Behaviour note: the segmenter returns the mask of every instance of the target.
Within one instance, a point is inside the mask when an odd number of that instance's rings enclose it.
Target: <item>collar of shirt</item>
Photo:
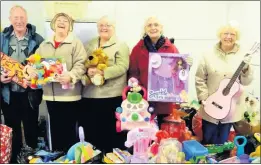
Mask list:
[[[29,35],[28,30],[27,28],[25,35],[23,37],[19,38],[17,37],[14,31],[11,33],[11,36],[15,36],[16,37],[18,41],[23,40],[27,40],[28,42],[29,38],[29,37],[28,33]]]

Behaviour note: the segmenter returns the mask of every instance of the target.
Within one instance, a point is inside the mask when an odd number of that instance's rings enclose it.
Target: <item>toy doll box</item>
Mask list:
[[[23,72],[24,66],[17,61],[5,54],[1,52],[1,72],[8,72],[8,76],[11,77],[12,77],[12,81],[16,83],[24,88],[27,88],[27,85],[25,79],[23,75]]]
[[[47,71],[49,71],[50,75],[49,80],[51,82],[57,82],[57,80],[56,80],[58,76],[66,71],[67,71],[66,64],[67,63],[65,63],[63,58],[58,56],[57,57],[55,56],[51,56],[49,57],[45,57],[41,59],[41,63],[46,67]]]
[[[186,102],[186,98],[188,91],[189,66],[185,61],[185,58],[188,57],[188,54],[161,53],[160,53],[149,53],[148,86],[148,101],[167,102],[178,102],[176,103]]]

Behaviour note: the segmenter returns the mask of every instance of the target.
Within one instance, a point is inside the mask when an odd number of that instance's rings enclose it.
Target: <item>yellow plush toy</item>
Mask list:
[[[88,68],[96,67],[98,69],[102,71],[106,68],[107,68],[108,64],[108,57],[104,52],[102,48],[97,48],[99,49],[94,50],[92,54],[92,55],[89,56],[86,62],[85,66]],[[88,83],[92,83],[97,86],[103,85],[104,83],[104,77],[98,73],[91,78],[87,78],[86,82]]]

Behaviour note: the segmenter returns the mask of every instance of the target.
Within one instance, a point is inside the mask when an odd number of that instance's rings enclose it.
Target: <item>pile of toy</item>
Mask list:
[[[83,128],[79,126],[79,132],[80,142],[77,143],[71,147],[65,155],[64,154],[63,152],[50,152],[43,150],[41,150],[27,157],[27,161],[23,163],[27,163],[33,164],[38,163],[63,163],[61,164],[68,163],[76,164],[83,163],[91,163],[101,159],[101,151],[97,149],[91,144],[87,142],[84,141],[84,135]]]
[[[84,141],[83,127],[79,127],[79,132],[80,142],[72,146],[69,151],[65,154],[58,152],[47,152],[42,150],[28,157],[28,163],[91,163],[95,162],[102,163],[165,163],[206,163],[210,164],[219,163],[260,163],[260,119],[255,118],[260,113],[252,108],[247,111],[249,113],[244,115],[245,121],[240,123],[235,129],[243,135],[241,136],[236,136],[234,131],[232,130],[226,143],[222,144],[216,144],[202,145],[200,142],[202,138],[202,120],[198,114],[195,114],[200,106],[198,102],[194,100],[189,100],[184,94],[182,99],[187,101],[179,106],[174,105],[172,113],[165,118],[160,130],[157,125],[156,118],[153,114],[154,108],[150,107],[147,98],[147,93],[146,89],[139,85],[137,79],[131,78],[128,82],[128,86],[124,89],[122,94],[123,100],[121,106],[116,109],[115,115],[117,119],[116,127],[118,132],[124,131],[128,131],[127,138],[125,146],[133,151],[131,152],[125,151],[118,148],[114,148],[112,153],[102,153],[89,143]],[[246,101],[252,107],[258,104],[253,102],[249,96]],[[245,125],[249,125],[246,129]]]
[[[235,132],[231,131],[229,138],[229,141],[223,144],[215,144],[203,145],[199,142],[202,138],[202,132],[200,131],[202,126],[202,120],[198,114],[195,114],[200,106],[198,102],[194,100],[188,100],[184,95],[183,97],[186,102],[178,106],[173,106],[173,111],[168,117],[164,118],[164,122],[161,126],[161,131],[157,126],[152,113],[153,109],[146,100],[146,95],[147,91],[141,86],[139,86],[137,80],[133,78],[131,78],[128,85],[123,92],[123,100],[121,107],[116,110],[117,125],[116,125],[118,132],[128,129],[127,140],[124,145],[128,148],[132,147],[133,151],[132,155],[127,151],[123,151],[117,148],[111,153],[107,153],[103,158],[103,163],[194,163],[260,163],[260,131],[258,134],[257,125],[260,129],[260,119],[256,122],[258,113],[259,112],[247,110],[249,114],[245,114],[246,121],[250,124],[251,128],[249,128],[250,133],[244,136],[235,136]],[[255,150],[249,150],[250,143]],[[249,103],[252,101],[246,99]]]

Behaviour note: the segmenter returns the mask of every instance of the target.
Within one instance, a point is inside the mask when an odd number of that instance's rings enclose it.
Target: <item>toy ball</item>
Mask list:
[[[122,113],[122,109],[123,108],[119,107],[117,109],[116,107],[116,112],[121,113]]]

